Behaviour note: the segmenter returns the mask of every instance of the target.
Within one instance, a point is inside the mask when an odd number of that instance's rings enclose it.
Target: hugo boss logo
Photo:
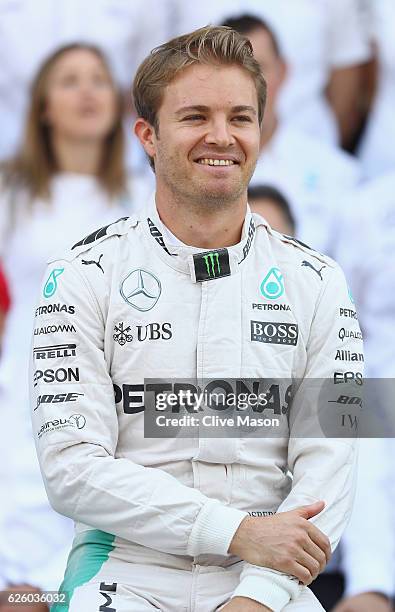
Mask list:
[[[266,322],[255,321],[250,321],[251,329],[251,341],[272,344],[292,345],[295,346],[298,340],[298,325],[294,323]]]

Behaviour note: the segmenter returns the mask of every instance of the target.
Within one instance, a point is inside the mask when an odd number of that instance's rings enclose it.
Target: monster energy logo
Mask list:
[[[230,267],[228,250],[225,248],[212,251],[213,252],[207,252],[198,253],[193,256],[196,282],[200,282],[217,279],[231,274]]]
[[[221,268],[219,260],[219,256],[217,252],[213,253],[209,253],[203,256],[205,262],[207,273],[210,278],[215,278],[217,274],[220,275],[221,273]]]

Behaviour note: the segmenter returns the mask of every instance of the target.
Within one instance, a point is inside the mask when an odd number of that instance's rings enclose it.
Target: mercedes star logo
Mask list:
[[[122,297],[129,305],[138,310],[143,312],[151,310],[157,302],[161,294],[161,284],[158,278],[148,271],[141,269],[136,269],[129,273],[121,283],[120,292]]]

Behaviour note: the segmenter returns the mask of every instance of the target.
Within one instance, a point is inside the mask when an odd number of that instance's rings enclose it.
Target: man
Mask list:
[[[341,202],[342,215],[339,219],[339,230],[335,247],[336,255],[346,270],[365,336],[366,368],[370,388],[374,394],[374,405],[387,419],[374,435],[378,438],[361,440],[358,485],[356,493],[356,502],[349,526],[342,540],[342,563],[346,580],[344,599],[335,607],[336,612],[364,612],[372,609],[382,612],[388,612],[393,609],[390,601],[394,596],[395,558],[395,531],[393,459],[394,455],[393,386],[395,371],[394,349],[395,309],[394,297],[395,205],[395,171],[363,184],[357,191],[347,195]],[[374,521],[366,521],[366,508],[370,506],[374,499]],[[362,245],[363,253],[350,241],[350,235],[358,236],[358,245]],[[360,537],[362,529],[364,534],[363,542]],[[375,563],[370,562],[374,555]]]
[[[273,29],[267,23],[256,17],[249,15],[226,19],[224,23],[250,39],[254,50],[254,55],[260,64],[268,85],[268,96],[261,138],[259,159],[252,181],[252,185],[267,183],[274,185],[286,196],[289,201],[298,226],[298,238],[324,253],[331,253],[331,243],[336,232],[335,221],[337,212],[336,205],[339,195],[355,187],[359,179],[358,164],[346,153],[301,130],[280,117],[277,110],[279,97],[285,84],[288,67]],[[293,113],[299,114],[296,106]]]
[[[277,231],[290,236],[295,236],[296,227],[294,218],[287,200],[279,190],[269,185],[256,185],[248,189],[248,201],[252,212],[257,213],[264,217],[271,227]]]
[[[55,509],[75,519],[77,532],[61,589],[71,597],[70,612],[91,611],[110,606],[119,611],[180,610],[253,612],[323,610],[307,586],[323,569],[350,513],[355,466],[355,444],[346,425],[342,440],[319,437],[318,417],[337,413],[332,403],[322,416],[317,413],[317,391],[307,392],[310,379],[328,379],[332,398],[347,378],[359,380],[363,357],[357,320],[346,325],[353,333],[340,340],[337,327],[350,301],[344,277],[335,262],[270,229],[259,216],[253,218],[247,206],[247,189],[258,155],[266,86],[248,40],[227,28],[207,27],[158,47],[141,65],[134,81],[134,103],[139,116],[134,128],[154,169],[157,183],[155,198],[139,216],[119,221],[88,236],[50,264],[42,286],[33,353],[33,428],[49,498]],[[183,385],[189,392],[195,380],[232,385],[224,380],[245,384],[274,381],[255,407],[269,417],[259,429],[223,436],[218,426],[212,440],[201,425],[188,437],[177,420],[173,437],[159,428],[159,416],[207,416],[207,399],[198,407],[199,392],[192,410],[181,410],[181,398],[163,413],[156,399]],[[284,390],[284,379],[294,382]]]
[[[176,32],[185,32],[208,23],[219,24],[229,15],[238,15],[245,12],[267,21],[276,32],[290,69],[278,100],[278,110],[282,119],[324,142],[335,144],[340,142],[344,145],[349,144],[358,128],[358,104],[362,89],[364,64],[370,58],[369,40],[362,22],[360,0],[297,0],[215,0],[200,0],[191,12],[189,5],[181,0],[174,0],[176,9],[174,19]]]

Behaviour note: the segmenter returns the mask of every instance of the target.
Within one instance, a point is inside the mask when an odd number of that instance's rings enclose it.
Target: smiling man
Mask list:
[[[91,612],[107,609],[131,611],[251,612],[323,610],[307,585],[322,571],[339,539],[350,512],[355,466],[355,445],[345,424],[342,439],[318,438],[318,397],[307,388],[309,379],[329,379],[331,400],[336,402],[347,380],[360,381],[363,357],[357,319],[343,321],[341,314],[352,307],[344,276],[335,262],[272,230],[260,215],[252,215],[247,204],[247,189],[258,155],[266,87],[248,40],[226,27],[207,27],[156,48],[140,67],[134,82],[134,102],[139,116],[134,127],[156,175],[156,194],[138,216],[120,220],[87,236],[50,264],[43,282],[41,306],[58,303],[64,307],[38,308],[40,335],[35,337],[33,360],[33,426],[44,479],[52,506],[76,520],[76,534],[61,590],[70,598],[70,604],[59,604],[53,609]],[[228,408],[211,434],[198,418],[210,409],[199,388],[206,379],[229,388],[272,382],[255,405],[251,393],[242,417],[264,417],[262,429],[225,430],[221,425],[231,420]],[[166,416],[181,417],[198,430],[183,430],[181,419],[167,431],[155,426],[159,398],[168,397]],[[196,405],[174,404],[169,401],[180,389],[196,398]],[[72,343],[76,347],[72,355],[52,352]],[[340,339],[338,329],[347,324],[350,333]],[[54,278],[49,297],[44,290],[49,278]],[[332,403],[325,405],[330,414],[338,415]],[[100,267],[85,264],[100,261]]]

